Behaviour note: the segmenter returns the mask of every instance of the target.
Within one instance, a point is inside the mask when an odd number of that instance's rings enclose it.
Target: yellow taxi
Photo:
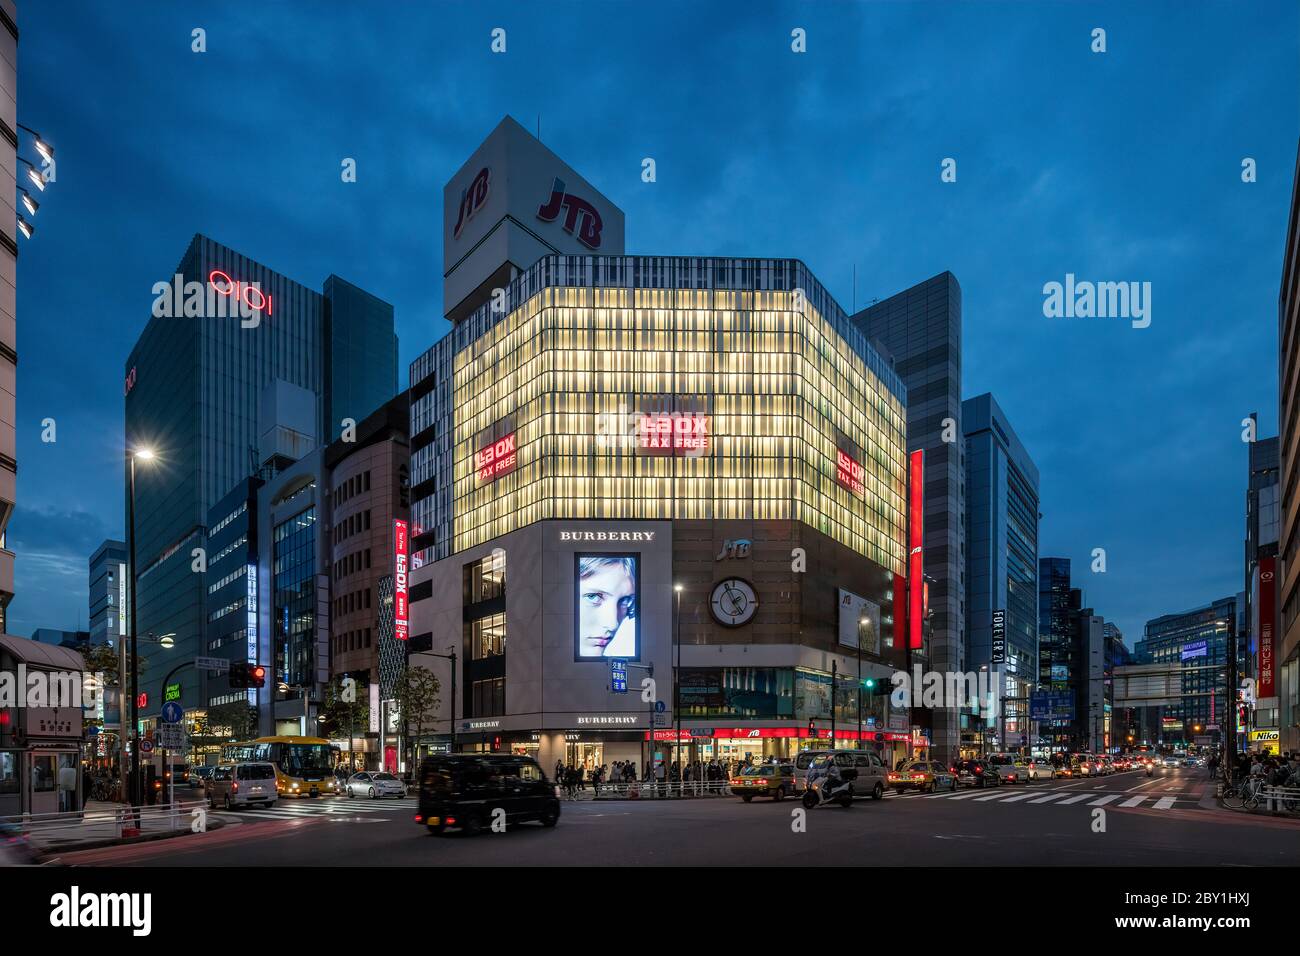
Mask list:
[[[732,793],[747,803],[757,796],[770,797],[777,801],[783,800],[786,796],[796,794],[795,769],[793,765],[774,763],[743,767],[731,777],[729,782]]]

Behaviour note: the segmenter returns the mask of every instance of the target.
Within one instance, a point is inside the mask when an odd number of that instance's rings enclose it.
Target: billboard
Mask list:
[[[1257,660],[1258,676],[1256,690],[1257,699],[1265,699],[1277,696],[1276,683],[1275,640],[1276,596],[1276,557],[1266,557],[1258,562],[1258,639]]]
[[[700,455],[709,448],[710,418],[708,414],[684,412],[666,413],[642,413],[637,416],[636,430],[639,448],[645,451],[667,454]]]
[[[859,645],[859,635],[861,635],[862,650],[872,654],[879,654],[881,641],[881,611],[879,605],[858,595],[843,589],[839,589],[839,607],[838,642],[843,645],[857,649]]]
[[[489,482],[515,469],[517,459],[515,439],[515,432],[511,433],[502,438],[490,443],[475,453],[474,462],[476,477],[479,482]]]
[[[408,552],[409,543],[407,522],[397,518],[394,522],[394,635],[397,640],[406,641],[409,636]]]
[[[924,451],[918,450],[910,453],[909,512],[909,525],[908,529],[909,555],[908,563],[909,609],[908,617],[909,629],[908,648],[914,650],[922,648],[924,611],[923,594],[923,553]]]
[[[837,448],[836,457],[836,478],[837,482],[859,496],[865,494],[865,471],[864,466],[843,450]]]
[[[1182,645],[1180,656],[1180,660],[1184,662],[1195,658],[1208,656],[1208,645],[1206,640],[1201,640]]]
[[[639,554],[575,554],[575,607],[574,658],[579,661],[614,659],[640,660],[641,640],[639,610]]]

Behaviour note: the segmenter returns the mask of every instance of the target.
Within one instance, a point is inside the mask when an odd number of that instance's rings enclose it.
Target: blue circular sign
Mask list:
[[[161,713],[161,720],[165,723],[179,723],[183,717],[183,709],[180,704],[174,701],[168,701],[162,706]]]
[[[666,711],[666,706],[665,702],[661,700],[657,700],[655,704],[655,711],[658,713],[662,713]]]

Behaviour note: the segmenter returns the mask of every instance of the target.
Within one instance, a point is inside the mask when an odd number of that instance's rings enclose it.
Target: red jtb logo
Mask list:
[[[486,167],[479,172],[466,190],[462,191],[457,222],[454,228],[453,237],[458,238],[469,219],[479,212],[485,203],[489,190],[490,170]]]
[[[559,178],[554,179],[552,194],[547,203],[539,207],[537,214],[539,219],[548,222],[556,220],[562,208],[568,211],[561,227],[592,250],[600,248],[603,220],[593,205],[585,200],[573,195],[566,195],[566,186]]]

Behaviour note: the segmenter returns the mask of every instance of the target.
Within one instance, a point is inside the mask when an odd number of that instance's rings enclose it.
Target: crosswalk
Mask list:
[[[979,788],[929,794],[910,792],[901,794],[891,791],[885,794],[886,799],[907,800],[925,800],[968,801],[972,804],[984,803],[1065,806],[1082,805],[1089,807],[1143,808],[1164,811],[1180,807],[1189,808],[1197,806],[1200,797],[1175,786],[1161,790],[1151,789],[1139,793],[1130,791],[1104,792],[1102,788],[1083,790],[1071,787],[1062,787],[1050,790],[1032,789],[1014,790],[1010,786],[995,788],[991,791]]]
[[[324,817],[352,823],[376,822],[408,816],[415,811],[417,801],[413,795],[400,798],[389,798],[381,800],[356,799],[350,800],[344,797],[327,797],[312,799],[279,800],[270,808],[209,811],[211,817],[229,825],[270,820],[299,820],[311,817]]]

